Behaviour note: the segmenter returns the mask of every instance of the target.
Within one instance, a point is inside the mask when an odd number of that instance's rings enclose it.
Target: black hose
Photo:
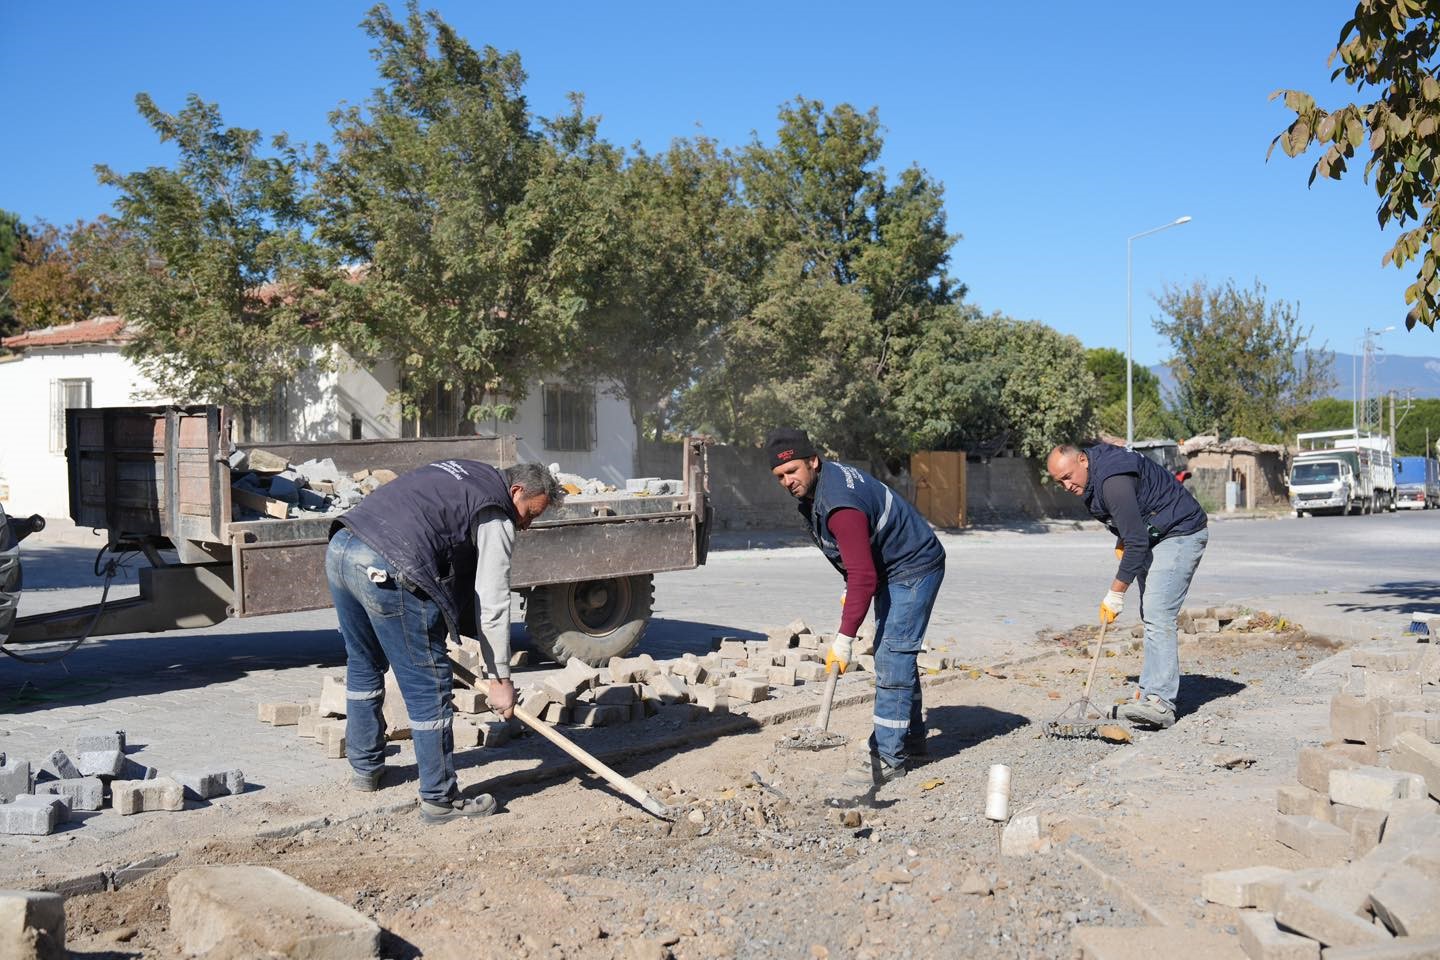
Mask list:
[[[0,643],[0,653],[22,662],[39,665],[56,662],[68,656],[90,637],[100,620],[107,602],[109,589],[113,580],[119,573],[121,562],[125,559],[124,554],[106,561],[102,575],[100,561],[109,547],[108,543],[98,551],[93,567],[97,576],[103,575],[105,579],[102,591],[102,596],[90,623],[81,635],[67,640],[46,641],[49,643],[67,643],[64,649],[36,655],[21,654]]]

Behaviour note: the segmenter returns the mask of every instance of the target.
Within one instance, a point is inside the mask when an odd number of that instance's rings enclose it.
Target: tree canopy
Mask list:
[[[1362,174],[1368,183],[1372,178],[1380,201],[1375,215],[1382,229],[1392,222],[1403,228],[1381,261],[1399,268],[1418,260],[1414,282],[1405,290],[1407,328],[1421,323],[1433,330],[1440,305],[1440,152],[1440,81],[1437,77],[1437,54],[1440,50],[1440,20],[1434,3],[1426,0],[1358,0],[1353,16],[1342,26],[1330,62],[1340,61],[1331,79],[1342,78],[1358,95],[1373,90],[1374,99],[1354,101],[1334,109],[1321,108],[1310,94],[1289,88],[1275,92],[1271,99],[1280,98],[1296,118],[1271,142],[1293,158],[1318,145],[1323,150],[1310,171],[1310,184],[1318,178],[1341,179],[1358,152],[1368,151]]]

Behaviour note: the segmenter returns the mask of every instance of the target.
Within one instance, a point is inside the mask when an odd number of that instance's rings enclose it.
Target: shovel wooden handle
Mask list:
[[[513,714],[530,728],[632,799],[652,814],[663,819],[670,819],[669,810],[646,791],[629,780],[520,707],[514,706]]]
[[[839,676],[839,670],[833,665],[829,669],[821,707],[817,722],[818,729],[822,732],[828,731],[828,724],[835,692]]]

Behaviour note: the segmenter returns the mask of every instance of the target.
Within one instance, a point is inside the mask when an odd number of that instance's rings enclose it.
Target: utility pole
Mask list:
[[[1389,429],[1390,451],[1392,456],[1396,454],[1397,449],[1396,444],[1396,393],[1392,390],[1389,394]]]

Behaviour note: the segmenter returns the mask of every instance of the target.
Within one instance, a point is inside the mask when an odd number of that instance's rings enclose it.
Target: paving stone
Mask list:
[[[795,666],[797,680],[808,682],[820,682],[826,679],[827,672],[824,663],[811,661],[801,663]]]
[[[1382,839],[1387,842],[1394,842],[1415,830],[1434,826],[1437,822],[1436,818],[1440,811],[1440,805],[1430,796],[1395,801],[1389,811]]]
[[[1392,939],[1388,931],[1326,902],[1312,893],[1291,888],[1282,897],[1275,913],[1275,921],[1281,928],[1318,941],[1325,946],[1357,945],[1384,942]]]
[[[0,890],[0,955],[10,960],[66,960],[64,896],[58,893],[14,890]]]
[[[700,687],[692,691],[695,705],[699,708],[711,712],[728,713],[728,697],[716,687]]]
[[[0,804],[0,834],[39,836],[49,835],[69,818],[69,808],[62,797],[50,795],[41,796],[21,795],[8,803]]]
[[[1346,755],[1344,751],[1333,748],[1313,747],[1305,747],[1300,750],[1297,761],[1297,780],[1302,785],[1328,797],[1330,771],[1338,769],[1349,769],[1361,765]]]
[[[1364,698],[1341,693],[1332,696],[1330,707],[1330,727],[1332,735],[1339,739],[1357,742],[1366,742],[1369,735],[1367,720],[1366,702]]]
[[[345,734],[346,724],[344,720],[329,719],[320,721],[316,728],[316,741],[320,746],[325,757],[332,759],[344,758],[346,754],[346,741]]]
[[[171,778],[182,786],[186,798],[193,800],[206,800],[219,796],[242,794],[245,789],[245,780],[243,772],[238,769],[230,768],[202,772],[194,771],[178,771],[171,774]]]
[[[1258,880],[1251,886],[1256,908],[1268,912],[1273,913],[1284,893],[1291,888],[1312,890],[1330,874],[1330,868],[1307,868],[1269,879]]]
[[[785,629],[767,631],[767,645],[771,650],[782,651],[787,650],[795,645],[798,631],[793,631]]]
[[[302,738],[313,739],[317,736],[317,725],[322,720],[317,709],[309,713],[302,712],[296,727],[297,735]]]
[[[1417,841],[1414,845],[1406,846],[1396,845],[1401,854],[1400,862],[1418,871],[1433,880],[1440,882],[1440,838],[1431,838]]]
[[[1276,840],[1309,858],[1330,861],[1337,860],[1348,854],[1351,840],[1349,832],[1314,818],[1296,815],[1276,815],[1274,836]]]
[[[572,657],[566,664],[563,670],[548,676],[542,681],[542,685],[557,699],[568,704],[574,702],[574,698],[583,690],[587,690],[599,684],[599,671]]]
[[[454,748],[458,750],[475,748],[481,745],[481,734],[478,726],[467,717],[457,717],[452,726],[452,740]]]
[[[1049,844],[1048,832],[1039,815],[1028,814],[1014,817],[1005,825],[1001,835],[1001,852],[1003,856],[1023,856],[1035,853],[1048,848]]]
[[[76,765],[82,777],[99,776],[110,778],[118,777],[124,768],[125,756],[120,750],[106,750],[102,751],[88,751],[79,754],[76,759]]]
[[[344,718],[348,710],[348,702],[346,694],[345,679],[343,675],[325,675],[321,680],[319,703],[319,710],[321,718]]]
[[[90,731],[77,735],[75,742],[75,752],[77,756],[85,753],[92,752],[115,750],[123,753],[126,747],[126,733],[122,730],[117,731]]]
[[[36,785],[35,795],[54,795],[63,798],[71,810],[84,811],[95,811],[103,808],[104,792],[104,782],[97,777],[85,777],[76,779],[46,781]]]
[[[1220,623],[1218,619],[1211,617],[1205,617],[1192,619],[1192,632],[1199,634],[1203,634],[1216,633],[1220,632]]]
[[[1291,871],[1271,866],[1256,866],[1241,869],[1212,873],[1203,876],[1201,882],[1202,895],[1209,902],[1240,908],[1255,907],[1256,888],[1258,884],[1290,875]]]
[[[1249,960],[1317,960],[1320,956],[1320,944],[1314,940],[1278,929],[1273,913],[1245,911],[1240,914],[1238,923],[1240,946]]]
[[[630,717],[628,706],[604,706],[592,703],[580,702],[570,708],[571,722],[577,725],[591,727],[612,726],[628,722]]]
[[[565,706],[561,703],[552,701],[546,704],[538,718],[551,725],[569,723],[571,719],[570,708]]]
[[[1330,802],[1326,795],[1299,784],[1281,786],[1277,791],[1277,812],[1287,815],[1313,816],[1320,820],[1329,815]]]
[[[478,726],[482,745],[488,748],[497,748],[508,743],[511,737],[511,729],[508,724],[500,721],[483,721]]]
[[[951,658],[931,652],[918,654],[916,661],[918,670],[933,673],[938,673],[949,668],[951,664]]]
[[[1396,737],[1390,760],[1391,768],[1398,771],[1405,771],[1419,774],[1425,779],[1428,793],[1440,800],[1440,745],[1431,743],[1412,733],[1406,733]]]
[[[382,718],[385,728],[386,741],[408,740],[412,738],[412,729],[409,717],[400,688],[392,670],[386,673],[385,678],[384,695],[382,701]]]
[[[122,816],[155,811],[179,811],[184,809],[184,788],[172,777],[163,777],[152,780],[136,781],[114,781],[111,785],[112,806]]]
[[[349,906],[322,894],[273,868],[256,866],[218,866],[192,868],[179,872],[168,884],[170,916],[169,928],[187,954],[203,954],[222,945],[254,944],[258,953],[321,960],[362,960],[379,957],[381,930],[375,922]]]
[[[721,689],[728,696],[734,699],[749,703],[761,702],[770,698],[770,689],[767,681],[744,677],[735,677],[727,680]]]
[[[57,779],[74,779],[82,776],[81,772],[68,755],[62,750],[56,749],[41,763],[41,769],[49,773]]]
[[[454,709],[460,713],[471,714],[478,714],[488,710],[488,701],[484,691],[471,689],[457,689],[452,692]]]
[[[1076,960],[1152,960],[1158,956],[1168,960],[1245,960],[1245,954],[1234,937],[1209,931],[1174,927],[1097,927],[1075,927],[1071,940]]]
[[[1381,858],[1362,858],[1331,870],[1310,890],[1318,898],[1338,910],[1368,919],[1369,899],[1371,891],[1387,872],[1398,864]]]
[[[1332,802],[1367,809],[1388,810],[1394,801],[1424,795],[1425,779],[1417,774],[1377,767],[1362,766],[1350,769],[1332,770],[1329,776],[1329,796]]]
[[[697,659],[691,660],[683,659],[674,663],[672,667],[673,675],[684,678],[689,684],[699,684],[704,682],[706,675],[706,669]]]
[[[548,691],[540,687],[523,687],[518,691],[517,698],[518,706],[530,715],[538,717],[542,714],[547,706],[552,702]]]
[[[766,677],[768,685],[792,687],[798,684],[797,672],[794,667],[781,666],[772,666],[767,670]]]
[[[1323,951],[1323,960],[1440,960],[1440,937],[1398,939],[1387,944],[1328,948]]]
[[[1393,715],[1393,727],[1396,735],[1405,732],[1409,732],[1433,742],[1429,735],[1432,721],[1440,721],[1440,715],[1431,714],[1423,711],[1396,711]]]
[[[124,761],[118,779],[125,780],[153,780],[159,775],[158,769],[141,763],[127,756]]]
[[[291,702],[263,702],[258,705],[258,717],[260,721],[275,726],[292,726],[298,724],[300,713],[300,704]]]
[[[657,700],[665,704],[684,702],[688,699],[688,691],[687,686],[682,679],[664,674],[657,674],[649,679],[645,685],[647,697]]]
[[[1440,935],[1440,884],[1414,869],[1401,865],[1388,870],[1370,893],[1370,905],[1376,916],[1397,936],[1425,936]]]
[[[34,779],[29,761],[7,759],[5,762],[0,762],[0,802],[9,802],[19,795],[30,793],[33,789]]]
[[[637,700],[635,688],[629,684],[620,684],[594,689],[593,702],[599,705],[614,706],[628,706]]]
[[[1421,694],[1421,682],[1419,674],[1414,671],[1401,671],[1397,672],[1379,671],[1367,668],[1366,683],[1366,697],[1414,696]]]
[[[1363,856],[1380,843],[1389,815],[1386,810],[1362,810],[1353,820],[1348,829],[1351,835],[1351,858],[1357,858]]]

